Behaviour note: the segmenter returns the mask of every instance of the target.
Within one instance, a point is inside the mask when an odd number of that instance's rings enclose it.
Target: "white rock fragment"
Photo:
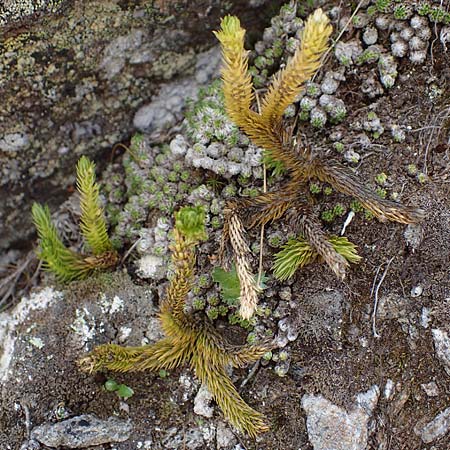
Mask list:
[[[47,287],[38,292],[33,293],[28,297],[23,297],[19,303],[11,310],[0,314],[0,381],[6,381],[9,375],[9,367],[14,353],[15,343],[17,338],[16,329],[20,325],[31,315],[32,311],[39,310],[44,310],[49,307],[52,303],[62,300],[63,296],[62,292],[56,291],[51,287]]]
[[[96,324],[95,317],[85,308],[82,309],[76,309],[75,313],[76,317],[70,326],[71,330],[77,335],[80,342],[80,347],[84,347],[87,351],[87,346],[89,342],[93,339],[96,334]],[[99,332],[102,332],[101,328],[103,324],[100,322]]]
[[[179,383],[182,388],[183,392],[181,401],[184,403],[188,401],[193,397],[194,393],[198,388],[198,381],[187,371],[183,371],[180,375],[179,379]]]
[[[307,415],[307,428],[309,440],[315,450],[361,450],[366,448],[368,439],[368,424],[373,411],[378,401],[379,395],[379,390],[378,386],[373,386],[368,392],[359,394],[354,407],[350,412],[345,411],[344,409],[335,405],[320,395],[304,395],[302,399],[302,406]]]
[[[130,335],[132,330],[132,328],[123,326],[124,327],[120,327],[119,330],[118,336],[117,338],[119,343],[124,343]]]
[[[427,329],[432,319],[431,318],[431,309],[429,308],[424,306],[422,309],[420,323],[423,328]]]
[[[419,224],[409,224],[406,228],[404,232],[404,237],[408,246],[410,246],[413,250],[413,251],[418,249],[423,239],[423,227]]]
[[[439,329],[433,329],[432,332],[436,354],[443,364],[446,372],[450,377],[450,338],[449,333],[443,330]]]
[[[217,425],[216,436],[216,443],[217,449],[228,449],[237,443],[237,439],[231,430],[223,421],[219,421]]]
[[[214,410],[213,406],[211,404],[213,397],[205,384],[202,384],[197,394],[194,399],[194,413],[202,416],[208,418],[212,418]]]
[[[103,293],[100,303],[102,308],[102,312],[104,313],[108,313],[111,315],[117,312],[122,310],[124,306],[124,301],[117,296],[114,296],[112,300],[107,298]]]
[[[16,152],[27,149],[30,145],[30,139],[28,135],[24,133],[12,133],[0,137],[0,151],[9,152]]]
[[[439,395],[439,389],[435,381],[430,381],[432,382],[421,384],[421,386],[422,388],[429,397],[434,397]]]
[[[42,349],[45,345],[42,339],[38,337],[30,337],[29,342],[30,344],[39,349]]]
[[[430,443],[436,440],[441,438],[447,434],[450,429],[450,407],[440,413],[431,421],[422,427],[416,427],[414,430],[417,435],[419,435],[424,443]]]
[[[386,382],[385,388],[384,391],[384,398],[389,401],[392,397],[394,393],[395,389],[395,385],[393,381],[390,379],[389,378]]]
[[[140,278],[160,280],[166,276],[167,270],[164,258],[156,255],[149,254],[143,256],[136,261],[137,269],[137,274]]]
[[[185,155],[187,151],[188,145],[183,135],[178,134],[172,140],[169,145],[171,151],[174,156],[183,156]]]
[[[419,286],[414,286],[411,290],[410,295],[413,299],[414,298],[421,296],[423,292],[423,290],[422,286],[418,285]]]

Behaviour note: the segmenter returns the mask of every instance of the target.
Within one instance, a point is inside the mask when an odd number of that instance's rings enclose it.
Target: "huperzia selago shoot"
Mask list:
[[[90,373],[106,370],[122,372],[171,370],[186,363],[194,370],[196,375],[206,386],[230,423],[240,430],[252,436],[268,429],[261,414],[250,407],[241,397],[234,386],[227,372],[228,366],[239,367],[257,360],[271,348],[268,344],[235,346],[227,343],[208,320],[199,320],[186,311],[186,298],[193,285],[196,259],[195,249],[199,242],[206,239],[205,226],[205,213],[201,207],[184,207],[176,215],[171,249],[174,272],[161,305],[159,318],[165,337],[156,343],[137,347],[124,347],[114,344],[100,345],[80,361],[81,369]]]
[[[322,57],[327,49],[332,29],[327,16],[319,8],[307,20],[301,36],[301,43],[284,69],[275,75],[271,84],[260,102],[260,112],[255,112],[255,97],[250,74],[248,70],[248,57],[244,45],[245,31],[236,17],[228,16],[222,20],[220,31],[214,33],[221,44],[223,61],[222,76],[226,111],[233,122],[241,128],[255,144],[265,149],[267,157],[282,164],[291,179],[277,192],[265,193],[250,199],[235,200],[228,203],[225,209],[225,220],[219,256],[223,267],[229,267],[228,253],[233,255],[241,286],[240,313],[245,319],[251,317],[257,305],[258,287],[250,269],[250,251],[244,236],[244,230],[263,225],[285,216],[300,240],[291,243],[276,258],[275,275],[282,279],[291,276],[296,269],[320,256],[340,279],[344,278],[349,262],[357,262],[356,248],[344,237],[339,239],[328,237],[322,230],[320,222],[312,215],[307,193],[311,178],[328,183],[336,190],[354,197],[381,221],[391,220],[402,223],[415,223],[423,219],[424,211],[381,198],[361,182],[350,169],[338,162],[317,154],[313,149],[303,147],[283,125],[283,113],[302,90],[306,81],[312,77],[320,67]]]
[[[56,227],[52,222],[48,206],[43,206],[37,203],[33,203],[32,210],[33,220],[38,233],[39,242],[38,257],[42,260],[44,268],[54,273],[59,280],[66,282],[83,278],[98,270],[111,268],[117,265],[118,257],[109,238],[104,213],[99,197],[99,187],[95,180],[95,164],[83,155],[77,163],[77,187],[80,197],[81,216],[80,221],[80,231],[86,242],[87,247],[91,254],[87,255],[80,254],[66,247],[59,236]]]

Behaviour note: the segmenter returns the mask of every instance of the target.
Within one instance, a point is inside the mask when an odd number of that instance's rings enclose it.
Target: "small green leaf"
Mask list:
[[[160,378],[165,378],[169,376],[169,374],[166,370],[162,369],[160,370],[159,370],[158,374]]]
[[[240,284],[239,279],[236,272],[235,266],[233,264],[231,271],[228,272],[218,267],[213,270],[212,275],[214,281],[219,283],[221,290],[222,297],[226,301],[233,301],[239,298],[240,294]]]
[[[119,387],[118,383],[114,380],[112,379],[108,379],[104,384],[105,389],[110,392],[112,392],[117,391]]]
[[[125,399],[130,398],[132,395],[133,397],[134,392],[132,389],[124,384],[120,384],[117,389],[116,392],[119,397]]]

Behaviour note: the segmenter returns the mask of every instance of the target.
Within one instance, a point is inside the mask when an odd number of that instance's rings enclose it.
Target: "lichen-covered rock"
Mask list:
[[[430,443],[443,437],[449,432],[450,428],[450,407],[442,411],[432,420],[422,427],[416,427],[415,430],[416,434],[420,435],[421,438],[424,443]]]
[[[204,2],[191,2],[172,15],[159,9],[161,5],[143,0],[135,2],[113,2],[105,0],[90,3],[82,2],[27,0],[0,2],[0,52],[1,56],[0,83],[2,102],[0,118],[0,197],[5,200],[0,203],[0,250],[12,244],[21,246],[33,231],[30,212],[32,200],[50,203],[53,208],[63,201],[74,182],[74,165],[82,153],[95,158],[129,136],[133,131],[132,117],[140,107],[148,106],[137,115],[134,125],[158,135],[181,119],[181,110],[187,97],[195,94],[195,86],[208,81],[217,69],[219,55],[207,54],[197,57],[196,52],[213,44],[214,38],[211,31],[223,13],[220,7],[212,7],[208,12],[208,21],[198,15],[197,10],[206,8]],[[195,81],[181,81],[161,93],[162,99],[157,95],[161,82],[191,74]],[[232,9],[239,8],[240,2],[233,2]],[[252,8],[243,8],[251,16]]]
[[[347,412],[342,408],[335,405],[320,395],[304,395],[302,399],[302,406],[307,415],[307,427],[309,439],[315,450],[361,450],[366,448],[368,439],[368,423],[374,409],[378,401],[379,393],[379,387],[373,386],[369,391],[358,395],[355,405],[351,411]]]
[[[106,420],[102,420],[95,416],[89,414],[86,414],[55,423],[48,423],[35,427],[31,433],[31,438],[47,446],[52,447],[84,448],[102,444],[122,442],[128,439],[132,430],[132,424],[128,421],[114,417],[111,417]]]

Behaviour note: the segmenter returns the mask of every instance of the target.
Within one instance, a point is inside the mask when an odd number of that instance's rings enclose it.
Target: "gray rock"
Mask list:
[[[439,395],[439,389],[435,381],[430,381],[432,382],[421,384],[421,386],[422,388],[429,397],[434,397]]]
[[[95,416],[90,414],[86,414],[55,423],[48,423],[35,427],[31,433],[31,438],[36,440],[45,445],[52,447],[85,448],[91,446],[109,443],[120,442],[126,441],[130,436],[133,427],[129,421],[122,420],[115,417],[111,417],[106,420],[102,420]]]
[[[404,232],[404,237],[408,246],[410,246],[413,250],[413,251],[418,249],[423,239],[423,227],[419,224],[409,224],[406,228]]]
[[[217,449],[229,448],[237,443],[237,439],[229,427],[223,421],[219,421],[217,425],[216,436],[216,441]]]
[[[139,130],[148,133],[160,133],[174,125],[176,121],[182,118],[181,114],[184,107],[186,98],[195,96],[197,88],[192,79],[186,79],[163,87],[158,95],[150,103],[143,106],[136,112],[133,121],[133,125]]]
[[[366,448],[368,437],[368,423],[374,409],[378,401],[379,393],[379,388],[375,385],[368,391],[357,396],[355,405],[350,412],[345,411],[344,409],[335,405],[320,395],[304,395],[302,399],[302,406],[307,415],[307,428],[309,440],[315,450],[362,450]]]
[[[198,90],[201,84],[210,80],[213,76],[218,74],[219,60],[217,47],[198,56],[196,67],[196,75],[184,79],[167,85],[162,88],[158,95],[153,98],[151,102],[140,107],[136,113],[133,120],[133,125],[139,130],[151,134],[153,138],[157,138],[176,123],[182,119],[182,114],[188,98],[196,98]]]
[[[450,377],[450,337],[448,332],[440,329],[433,329],[432,332],[436,354],[443,364],[446,372]]]
[[[431,421],[422,427],[417,427],[414,429],[415,433],[419,435],[424,443],[430,443],[442,437],[447,434],[450,429],[450,407],[440,413]]]
[[[15,152],[27,149],[30,144],[30,139],[27,134],[23,133],[12,133],[3,136],[0,140],[0,150],[6,152]]]
[[[103,59],[100,63],[100,67],[104,72],[104,74],[107,79],[111,79],[121,72],[131,51],[140,48],[144,35],[143,30],[132,30],[126,35],[117,37],[106,46],[103,53]]]
[[[214,410],[213,406],[211,406],[212,399],[213,399],[212,395],[205,384],[202,384],[194,400],[194,413],[208,418],[212,418]]]

